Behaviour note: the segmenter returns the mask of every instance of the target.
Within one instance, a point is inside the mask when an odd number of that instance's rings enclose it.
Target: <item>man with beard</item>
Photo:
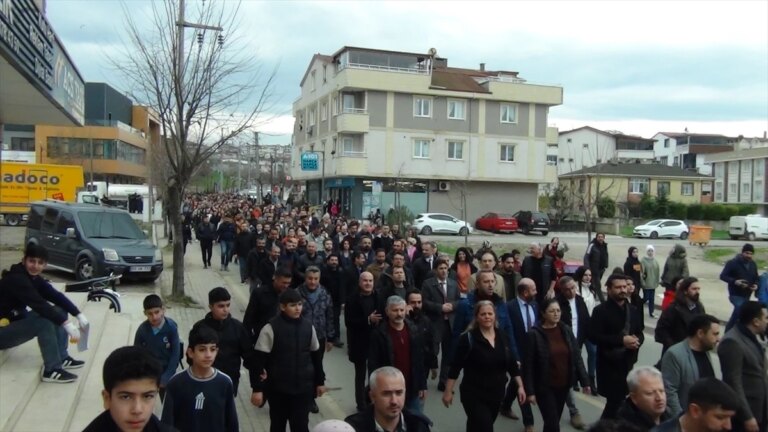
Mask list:
[[[592,274],[592,284],[595,292],[602,296],[601,280],[609,261],[608,250],[604,233],[597,233],[595,237],[588,247],[587,251],[585,254],[584,265],[590,269]],[[603,300],[601,297],[601,303]]]
[[[299,257],[298,270],[300,273],[304,273],[308,267],[312,266],[321,267],[323,263],[323,259],[321,255],[317,252],[317,243],[310,241],[307,244],[307,249],[305,254]]]
[[[423,312],[423,298],[421,292],[411,288],[406,295],[406,301],[409,310],[407,316],[423,334],[425,343],[424,358],[425,363],[424,370],[432,370],[432,379],[436,378],[438,365],[436,353],[434,349],[434,336],[431,319]]]
[[[278,244],[279,246],[279,232],[277,228],[270,228],[268,232],[269,233],[267,239],[266,247],[270,249],[273,245]]]
[[[608,295],[607,301],[595,307],[590,320],[589,338],[597,347],[597,383],[600,394],[606,397],[606,404],[601,419],[615,419],[617,411],[628,392],[626,380],[628,374],[637,360],[638,351],[644,340],[642,315],[642,311],[638,310],[628,302],[627,283],[624,275],[611,275],[606,284]]]
[[[728,261],[721,272],[720,279],[728,284],[728,290],[729,300],[733,306],[733,311],[726,326],[726,330],[730,330],[737,321],[739,307],[744,303],[748,301],[757,288],[758,284],[758,274],[757,267],[753,259],[754,245],[747,243],[743,245],[741,254]]]
[[[268,258],[269,254],[266,249],[266,239],[262,238],[257,238],[254,247],[249,252],[246,259],[247,265],[247,279],[250,285],[250,291],[261,285],[262,281],[259,275],[259,263],[264,259]]]
[[[372,241],[369,235],[365,234],[365,235],[361,236],[359,240],[359,251],[365,255],[365,265],[367,266],[374,262],[375,258],[375,253],[372,249]]]
[[[530,255],[524,258],[522,265],[521,273],[523,278],[530,278],[536,283],[537,289],[537,302],[543,305],[544,300],[555,296],[555,285],[557,278],[556,270],[551,256],[544,255],[540,244],[535,242],[530,244]]]
[[[392,255],[390,265],[384,271],[379,279],[379,285],[382,290],[392,285],[392,275],[394,268],[403,268],[406,280],[405,283],[408,288],[415,288],[414,281],[414,277],[412,271],[405,264],[407,255],[396,252]]]
[[[332,323],[334,330],[335,337],[329,340],[335,347],[340,348],[345,345],[341,342],[340,323],[340,317],[342,305],[346,302],[346,298],[344,283],[344,273],[339,264],[339,257],[335,254],[329,254],[326,258],[326,264],[321,273],[321,284],[330,293],[333,304],[333,316]]]
[[[395,254],[400,254],[404,259],[404,265],[410,268],[411,264],[410,260],[406,252],[406,241],[402,239],[395,239],[392,245],[392,249],[387,255],[386,261],[391,265],[394,265],[393,261]]]
[[[333,239],[328,238],[328,239],[323,240],[323,250],[318,252],[318,253],[322,258],[325,261],[328,256],[334,253]]]
[[[374,275],[374,283],[377,284],[380,278],[383,273],[389,266],[386,262],[386,253],[384,249],[377,249],[375,252],[375,261],[367,266],[366,270]]]
[[[272,280],[275,272],[279,265],[279,260],[281,252],[281,248],[276,244],[270,247],[270,251],[268,255],[260,260],[256,268],[255,273],[258,280],[260,280],[262,285],[269,284]]]
[[[436,254],[437,250],[437,244],[431,241],[427,241],[422,244],[422,256],[415,260],[412,265],[415,288],[421,289],[423,282],[427,279],[433,276],[433,271],[436,265],[437,258]]]
[[[699,315],[705,314],[705,309],[703,304],[699,300],[701,285],[697,278],[693,277],[687,277],[681,281],[674,302],[666,309],[662,313],[657,323],[655,331],[655,340],[662,344],[662,356],[669,347],[682,341],[686,338],[688,327],[693,318]]]
[[[290,287],[292,275],[288,269],[281,267],[274,271],[271,285],[264,284],[259,288],[254,290],[251,294],[243,319],[243,324],[250,335],[254,344],[255,344],[259,336],[261,329],[274,317],[279,313],[279,302],[278,298],[281,293]]]
[[[496,271],[503,278],[504,284],[505,299],[515,299],[517,286],[522,278],[521,274],[515,270],[515,261],[513,255],[510,253],[506,253],[501,256],[501,268]]]
[[[392,249],[395,238],[393,236],[390,231],[390,227],[387,225],[383,225],[381,228],[381,233],[374,239],[373,244],[373,248],[377,250],[380,249],[384,249],[386,253],[389,253]]]
[[[299,270],[299,255],[297,251],[298,242],[295,238],[294,239],[290,239],[286,242],[285,249],[281,254],[280,259],[280,266],[289,269],[292,274],[292,279],[291,288],[296,288],[303,280],[303,275]]]
[[[357,293],[357,289],[359,282],[360,275],[365,271],[365,255],[360,252],[353,252],[352,257],[352,265],[345,269],[344,270],[345,276],[344,274],[345,286],[348,288],[346,294],[347,296],[351,296]]]
[[[448,278],[448,261],[438,260],[434,277],[426,280],[423,285],[422,290],[425,310],[432,323],[433,329],[433,352],[437,355],[442,350],[440,377],[438,384],[438,390],[443,392],[450,367],[450,359],[453,349],[453,325],[456,309],[460,298],[459,289],[456,281]],[[435,378],[436,372],[433,368],[431,378]]]
[[[348,358],[354,365],[355,375],[354,382],[356,407],[359,412],[365,411],[367,405],[365,391],[366,370],[372,330],[382,321],[382,314],[377,310],[378,304],[373,282],[373,277],[370,273],[362,272],[359,277],[359,285],[355,292],[350,294],[345,307],[345,325],[347,330]]]

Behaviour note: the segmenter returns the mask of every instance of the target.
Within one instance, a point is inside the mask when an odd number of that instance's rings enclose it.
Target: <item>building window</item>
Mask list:
[[[574,161],[574,159],[573,158],[569,158],[568,161],[569,163],[573,163]]]
[[[670,182],[658,182],[657,185],[657,196],[659,196],[664,195],[669,196],[670,192]]]
[[[765,159],[757,159],[755,160],[754,161],[754,168],[753,173],[754,177],[761,177],[764,175],[765,165]]]
[[[515,162],[515,145],[511,144],[500,144],[500,161],[505,162]]]
[[[459,141],[448,141],[448,159],[455,160],[463,160],[463,142]]]
[[[673,166],[679,166],[679,156],[674,156],[673,162]]]
[[[313,107],[309,109],[308,118],[309,116],[309,126],[314,126],[316,122],[316,115],[315,108]]]
[[[10,150],[15,151],[35,151],[35,147],[34,138],[26,137],[11,137],[11,145]]]
[[[500,123],[517,123],[517,106],[512,104],[500,104]]]
[[[328,112],[328,107],[327,102],[323,102],[321,106],[321,121],[325,121],[327,120]]]
[[[342,156],[360,156],[365,154],[363,142],[355,140],[353,137],[344,137],[341,139],[342,143]]]
[[[339,107],[339,101],[338,96],[334,95],[333,97],[332,104],[333,115],[335,116],[338,115]]]
[[[311,73],[311,80],[310,85],[311,91],[315,91],[316,89],[316,72],[314,69]]]
[[[561,163],[562,163],[566,160],[564,158],[560,157],[559,159],[558,157],[558,162]]]
[[[735,183],[729,183],[729,188],[728,193],[731,194],[736,194],[738,190],[738,185]]]
[[[681,184],[681,195],[686,196],[693,196],[694,194],[694,187],[693,183],[689,182],[684,182],[682,183]]]
[[[449,99],[447,107],[448,110],[447,115],[448,119],[461,120],[465,120],[465,101],[461,100],[455,100]]]
[[[751,197],[751,183],[749,182],[743,182],[741,188],[741,201],[744,202],[749,202]]]
[[[665,138],[664,141],[664,148],[669,148],[670,146],[670,140],[669,138]]]
[[[763,202],[764,200],[764,194],[763,181],[761,180],[756,180],[754,183],[753,198],[753,202]]]
[[[547,155],[546,159],[547,161],[547,165],[554,166],[558,165],[557,164],[558,159],[556,155]]]
[[[579,180],[578,192],[580,193],[584,193],[586,188],[586,180],[582,179]]]
[[[668,165],[668,156],[662,156],[664,157],[660,157],[659,162],[663,165]]]
[[[429,152],[430,140],[422,139],[414,140],[413,151],[413,158],[429,158]]]
[[[725,164],[723,163],[715,163],[714,166],[715,177],[720,179],[724,178],[725,174]]]
[[[414,117],[431,117],[432,98],[417,96],[414,99]]]
[[[628,191],[631,193],[643,194],[649,192],[649,178],[630,178],[629,185],[630,190]]]

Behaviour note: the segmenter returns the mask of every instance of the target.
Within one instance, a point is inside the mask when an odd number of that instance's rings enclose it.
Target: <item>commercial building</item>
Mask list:
[[[547,127],[549,107],[562,104],[562,87],[529,83],[516,72],[486,70],[484,63],[477,69],[449,67],[447,58],[441,58],[433,48],[426,54],[351,47],[343,47],[333,55],[314,55],[301,82],[301,95],[294,103],[293,161],[290,174],[295,180],[305,182],[309,203],[317,203],[328,198],[341,201],[343,211],[354,217],[361,217],[378,208],[385,213],[396,204],[408,207],[414,214],[427,211],[449,213],[471,221],[490,210],[502,212],[536,209],[539,184],[545,182],[547,139],[554,140],[556,129]]]
[[[768,210],[768,192],[765,175],[768,164],[768,147],[756,147],[754,148],[706,155],[705,162],[712,167],[714,175],[714,203],[740,203],[757,205],[760,213],[765,215]]]

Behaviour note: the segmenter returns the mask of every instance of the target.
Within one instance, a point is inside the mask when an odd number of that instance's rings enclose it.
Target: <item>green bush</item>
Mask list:
[[[660,193],[658,197],[655,198],[655,208],[653,216],[657,218],[669,218],[670,208],[670,201],[667,193]]]
[[[696,203],[698,204],[691,204],[687,206],[687,219],[693,220],[697,220],[701,219],[704,211],[703,209],[704,205]]]
[[[688,206],[686,204],[674,202],[670,202],[669,207],[669,214],[670,218],[677,219],[682,219],[680,220],[686,219],[687,215]]]
[[[740,216],[744,216],[757,213],[757,207],[756,205],[748,204],[741,204],[737,205],[738,210],[736,215]]]
[[[643,218],[652,218],[656,212],[656,200],[647,193],[644,193],[640,201],[640,216]]]
[[[608,197],[601,197],[596,203],[598,217],[603,218],[611,218],[615,216],[616,209],[616,205],[614,200]]]
[[[397,208],[389,210],[386,217],[387,224],[392,225],[398,224],[402,226],[402,225],[406,223],[410,223],[414,220],[415,216],[409,208],[405,206],[401,206]]]

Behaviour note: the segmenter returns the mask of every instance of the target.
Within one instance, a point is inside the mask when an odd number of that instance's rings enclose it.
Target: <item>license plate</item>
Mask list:
[[[514,224],[511,222],[504,222],[506,223],[504,224],[509,226]]]
[[[539,222],[536,224],[541,225],[545,225],[545,222]]]
[[[151,267],[149,266],[132,266],[130,269],[131,272],[149,272],[151,271]]]

